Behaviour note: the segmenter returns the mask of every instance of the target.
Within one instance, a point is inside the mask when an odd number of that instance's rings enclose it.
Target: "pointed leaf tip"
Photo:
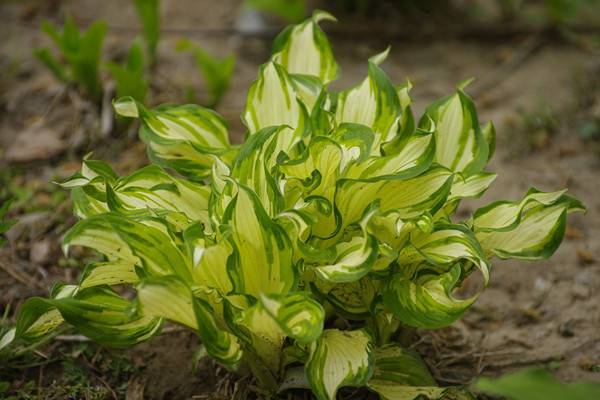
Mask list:
[[[126,117],[130,117],[135,118],[139,117],[139,112],[137,103],[132,97],[128,96],[127,97],[123,97],[113,102],[113,106],[117,114]]]

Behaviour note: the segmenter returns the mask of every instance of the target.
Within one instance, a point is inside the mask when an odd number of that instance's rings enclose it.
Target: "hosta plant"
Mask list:
[[[410,82],[395,86],[380,67],[388,52],[370,58],[367,76],[354,87],[335,93],[327,88],[339,73],[330,44],[318,24],[334,17],[317,11],[310,20],[288,28],[276,39],[272,58],[260,67],[257,79],[251,84],[242,116],[248,131],[243,145],[230,144],[225,121],[213,111],[194,105],[163,105],[152,110],[128,97],[114,103],[118,114],[141,119],[140,133],[153,164],[122,178],[102,161],[85,160],[81,170],[62,185],[72,190],[74,209],[80,220],[64,237],[64,252],[77,245],[94,249],[103,257],[85,267],[78,284],[56,284],[49,298],[31,298],[21,307],[15,328],[2,338],[2,343],[37,340],[64,323],[103,345],[120,347],[133,345],[159,334],[166,320],[194,330],[208,354],[231,371],[252,374],[265,397],[293,387],[307,387],[321,400],[334,399],[341,386],[366,387],[384,399],[412,399],[422,395],[432,399],[463,396],[453,389],[438,388],[419,356],[396,341],[407,327],[434,329],[454,323],[478,297],[457,298],[453,292],[469,274],[480,274],[484,287],[489,282],[492,258],[534,260],[550,257],[562,241],[568,213],[584,209],[580,202],[561,191],[543,192],[532,188],[518,201],[498,201],[476,210],[471,217],[461,220],[454,215],[462,199],[481,196],[497,176],[484,168],[495,150],[493,125],[480,125],[474,104],[462,87],[429,105],[418,120],[411,111]]]

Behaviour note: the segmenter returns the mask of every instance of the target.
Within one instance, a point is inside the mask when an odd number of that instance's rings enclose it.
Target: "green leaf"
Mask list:
[[[115,63],[108,63],[107,68],[115,81],[116,85],[116,97],[121,98],[126,96],[130,96],[137,101],[143,102],[146,96],[148,89],[148,84],[144,77],[144,67],[143,52],[140,45],[137,41],[132,44],[128,53],[125,65],[119,65]]]
[[[459,174],[456,174],[453,183],[449,197],[448,202],[465,198],[478,198],[484,193],[495,180],[497,176],[495,173],[481,172],[469,176],[465,178]]]
[[[235,55],[230,55],[221,59],[215,57],[211,55],[203,49],[191,43],[189,40],[183,39],[178,42],[177,47],[178,51],[191,51],[195,57],[196,63],[202,74],[209,93],[207,104],[208,107],[214,107],[218,105],[221,99],[226,92],[230,85],[231,78],[233,74],[235,65]]]
[[[463,300],[454,298],[451,293],[461,276],[461,269],[460,265],[456,265],[447,272],[440,274],[426,274],[412,280],[400,273],[396,274],[390,282],[388,287],[383,293],[383,301],[390,311],[403,323],[410,326],[429,329],[436,329],[449,325],[460,317],[476,300],[477,296]]]
[[[246,187],[238,185],[236,195],[229,205],[223,218],[223,223],[231,228],[230,242],[233,249],[228,270],[233,279],[235,291],[257,297],[263,294],[284,294],[288,292],[295,286],[296,276],[292,262],[292,246],[286,232],[267,215],[256,194]]]
[[[368,273],[372,268],[377,256],[377,243],[375,237],[368,233],[366,226],[369,218],[367,215],[361,224],[363,232],[361,236],[355,236],[351,240],[338,242],[335,247],[335,258],[330,264],[314,266],[314,270],[320,278],[333,283],[344,283],[357,281]]]
[[[336,194],[336,204],[344,220],[344,226],[357,221],[362,215],[365,209],[375,202],[379,202],[380,211],[384,213],[394,209],[400,218],[408,219],[420,216],[423,212],[427,211],[433,214],[443,205],[447,198],[452,184],[453,174],[448,170],[441,168],[433,168],[419,176],[408,179],[396,179],[392,176],[373,182],[368,182],[348,180],[340,184]]]
[[[59,79],[77,83],[78,87],[95,101],[100,101],[102,92],[102,86],[99,74],[99,65],[101,60],[103,43],[107,28],[106,24],[102,21],[95,21],[86,31],[80,32],[72,16],[67,16],[62,32],[47,22],[42,23],[42,29],[52,40],[60,52],[65,65],[61,65],[57,58],[53,56],[45,49],[37,49],[35,54]]]
[[[234,152],[228,140],[226,123],[218,114],[213,111],[192,104],[177,106],[164,105],[150,111],[130,97],[118,99],[114,104],[117,114],[128,117],[139,117],[142,122],[140,137],[148,146],[148,150],[151,160],[160,165],[172,168],[183,175],[194,180],[198,180],[208,175],[213,164],[215,156],[227,161],[232,159]]]
[[[137,286],[139,302],[143,311],[147,314],[165,318],[188,327],[197,332],[209,354],[220,362],[232,369],[236,368],[242,356],[242,350],[236,338],[228,332],[219,327],[214,317],[214,311],[208,302],[194,296],[191,289],[177,277],[171,276],[144,280]]]
[[[303,135],[306,123],[306,111],[297,97],[297,92],[291,78],[282,66],[272,61],[260,66],[258,79],[254,81],[248,92],[245,109],[243,113],[243,119],[251,135],[265,128],[275,126],[286,125],[294,130],[294,135],[290,135],[289,142]]]
[[[486,393],[490,395],[506,397],[511,400],[561,400],[565,399],[574,400],[587,400],[600,398],[600,384],[596,382],[585,382],[561,383],[554,378],[551,373],[541,369],[530,368],[495,379],[485,378],[479,378],[475,381],[474,386],[477,391]]]
[[[432,232],[424,232],[418,229],[412,231],[409,235],[408,244],[399,252],[398,261],[401,265],[417,264],[425,261],[433,265],[437,265],[450,266],[455,263],[464,260],[469,261],[479,268],[483,275],[485,285],[489,280],[489,273],[491,266],[487,260],[477,240],[471,231],[460,225],[437,223]]]
[[[58,299],[51,302],[59,311],[67,323],[71,324],[82,334],[99,343],[113,347],[126,347],[147,340],[155,335],[162,325],[162,320],[151,316],[132,313],[132,305],[130,301],[123,298],[111,290],[104,287],[95,287],[80,291],[75,297]]]
[[[279,325],[284,332],[290,337],[302,344],[306,344],[314,341],[320,337],[323,329],[325,314],[323,308],[320,304],[310,297],[309,293],[305,292],[297,292],[288,294],[284,296],[278,295],[265,295],[261,296],[261,301],[266,311]]]
[[[430,118],[435,124],[436,152],[436,162],[456,172],[461,172],[467,176],[481,171],[489,159],[489,146],[481,130],[473,102],[460,88],[457,93],[437,101],[427,107],[425,116],[421,120],[420,125],[426,123],[425,117]]]
[[[94,249],[107,256],[110,260],[131,262],[143,268],[146,273],[152,275],[164,275],[175,274],[188,280],[191,276],[191,263],[179,249],[164,226],[164,221],[159,219],[149,219],[146,224],[126,218],[122,215],[117,213],[106,213],[93,216],[81,221],[68,231],[63,240],[63,249],[66,254],[72,245],[78,245]]]
[[[362,124],[372,128],[376,136],[374,150],[379,150],[379,144],[392,140],[396,132],[401,110],[400,103],[396,90],[385,73],[376,65],[370,61],[368,77],[357,87],[339,93],[337,100],[337,107],[335,117],[338,124],[348,122]]]
[[[245,6],[263,12],[275,15],[289,22],[297,22],[303,19],[306,15],[306,5],[304,0],[245,0]]]
[[[327,329],[315,344],[311,345],[310,356],[306,366],[306,373],[313,392],[319,400],[335,400],[338,388],[345,386],[354,386],[359,387],[365,385],[373,373],[374,361],[372,345],[370,336],[364,330],[348,331],[342,331],[335,329]]]
[[[311,284],[313,290],[330,303],[340,314],[349,319],[356,320],[362,320],[370,316],[373,303],[378,293],[380,286],[378,282],[373,280],[368,275],[356,281],[347,283],[336,284],[321,280],[317,280]]]
[[[514,258],[531,260],[548,258],[555,252],[562,240],[566,227],[566,217],[569,212],[581,211],[585,209],[579,201],[563,194],[564,191],[545,193],[533,189],[519,202],[512,202],[502,201],[493,203],[476,211],[473,218],[473,226],[477,237],[485,251],[501,258]]]
[[[403,348],[395,344],[389,344],[375,349],[375,371],[368,383],[368,387],[379,394],[382,400],[415,400],[423,398],[434,400],[450,399],[459,400],[475,400],[471,394],[460,388],[445,388],[437,387],[435,381],[420,356],[413,350]]]
[[[12,203],[11,199],[6,201],[4,201],[0,207],[0,235],[8,231],[17,221],[15,220],[5,220],[5,216],[9,209]],[[4,245],[4,240],[2,236],[0,236],[0,246]]]
[[[134,263],[120,260],[119,261],[105,262],[88,264],[85,269],[80,280],[79,286],[81,289],[85,289],[89,287],[107,285],[113,285],[129,283],[137,283],[138,279]]]
[[[324,33],[319,26],[319,22],[324,20],[337,21],[334,17],[328,13],[323,11],[314,11],[312,18],[308,19],[302,23],[288,28],[281,33],[275,40],[273,48],[273,59],[280,64],[291,74],[311,75],[317,77],[325,84],[337,78],[338,66],[334,58],[330,43]]]
[[[134,4],[142,27],[143,36],[146,43],[148,54],[153,65],[156,60],[156,51],[160,35],[160,0],[134,0]]]
[[[62,66],[57,58],[46,48],[39,48],[34,50],[34,54],[36,58],[40,61],[53,73],[55,77],[62,81],[68,82],[69,80],[67,72],[64,66]]]

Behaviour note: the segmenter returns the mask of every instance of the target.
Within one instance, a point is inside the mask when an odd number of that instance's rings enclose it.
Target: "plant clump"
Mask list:
[[[243,145],[230,144],[225,120],[211,110],[194,105],[164,105],[150,110],[129,96],[115,102],[116,113],[141,120],[140,133],[153,164],[121,178],[104,162],[86,159],[80,171],[62,184],[71,191],[78,222],[64,237],[64,252],[77,245],[97,250],[104,258],[86,266],[78,284],[56,284],[49,298],[30,298],[20,309],[16,326],[1,339],[0,346],[42,339],[61,324],[68,324],[99,343],[115,347],[130,346],[156,336],[167,319],[195,331],[209,355],[232,371],[252,373],[263,393],[270,395],[293,387],[309,388],[319,400],[334,399],[341,386],[366,387],[384,399],[412,399],[424,394],[432,399],[470,395],[438,386],[417,354],[397,343],[398,334],[407,327],[435,329],[454,323],[478,297],[456,298],[452,292],[467,276],[477,272],[488,285],[492,258],[534,260],[550,257],[564,237],[567,213],[583,210],[582,204],[562,191],[544,192],[532,188],[520,201],[498,201],[476,210],[471,217],[459,221],[454,214],[461,200],[480,196],[497,177],[484,169],[494,152],[494,127],[480,124],[473,102],[461,85],[455,92],[429,105],[418,120],[411,113],[410,81],[396,87],[380,67],[388,50],[369,59],[367,77],[355,87],[335,93],[327,87],[338,75],[338,66],[319,23],[334,17],[318,11],[309,20],[285,29],[276,39],[272,58],[259,69],[258,78],[251,84],[242,116],[248,131]]]

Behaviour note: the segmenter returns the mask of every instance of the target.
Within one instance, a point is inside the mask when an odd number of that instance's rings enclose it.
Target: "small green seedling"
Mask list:
[[[115,81],[116,87],[116,94],[117,98],[129,96],[140,102],[144,101],[148,90],[148,83],[144,76],[145,73],[144,56],[142,48],[139,42],[135,41],[132,45],[128,53],[124,64],[122,65],[112,62],[107,63],[107,68]]]
[[[75,84],[95,101],[99,101],[102,94],[102,86],[99,71],[103,42],[107,28],[104,22],[98,21],[92,24],[87,30],[80,32],[72,17],[67,16],[62,32],[48,22],[42,23],[42,29],[55,44],[59,53],[59,57],[54,56],[48,48],[39,48],[34,51],[35,56],[48,67],[56,77],[63,81]]]
[[[521,200],[492,202],[463,219],[455,212],[462,200],[482,196],[497,176],[485,168],[494,152],[495,136],[492,124],[480,125],[474,103],[461,84],[456,91],[430,104],[418,120],[412,112],[409,81],[396,87],[380,66],[388,50],[369,59],[367,76],[355,86],[335,93],[328,87],[339,71],[330,44],[318,23],[335,18],[319,11],[308,20],[285,30],[275,41],[274,52],[249,88],[242,118],[248,130],[244,144],[231,145],[225,121],[214,111],[194,105],[164,105],[151,109],[129,97],[114,102],[117,114],[141,119],[140,138],[146,143],[152,164],[121,178],[105,162],[85,160],[81,170],[62,184],[72,191],[74,212],[81,220],[64,236],[63,251],[79,245],[98,251],[104,258],[86,266],[78,283],[56,285],[48,298],[33,297],[20,306],[16,326],[0,338],[0,349],[42,339],[63,324],[69,324],[91,339],[112,347],[128,347],[158,335],[166,319],[196,332],[208,354],[235,374],[252,373],[264,399],[291,388],[309,388],[318,400],[334,400],[342,386],[364,387],[385,400],[412,399],[474,399],[460,388],[440,388],[417,353],[397,342],[407,328],[443,329],[460,318],[478,298],[479,292],[468,298],[454,297],[454,291],[467,276],[479,274],[484,287],[489,283],[492,259],[542,260],[551,256],[563,240],[568,213],[584,210],[583,204],[563,191],[547,192],[530,189]]]
[[[201,48],[186,39],[178,41],[177,48],[180,51],[190,51],[194,56],[198,67],[203,77],[208,90],[208,98],[206,102],[207,106],[212,108],[219,104],[221,99],[229,87],[235,64],[235,55],[230,55],[222,59],[214,57]]]
[[[146,46],[147,52],[151,66],[155,65],[157,56],[157,48],[160,37],[160,0],[133,0],[142,28],[143,35]]]
[[[2,235],[10,229],[16,222],[15,220],[6,220],[6,215],[13,201],[8,200],[4,201],[0,207],[0,247],[5,244],[5,240]]]
[[[306,0],[245,0],[245,7],[252,9],[268,14],[274,15],[290,23],[296,23],[302,20],[306,17],[307,13]]]

